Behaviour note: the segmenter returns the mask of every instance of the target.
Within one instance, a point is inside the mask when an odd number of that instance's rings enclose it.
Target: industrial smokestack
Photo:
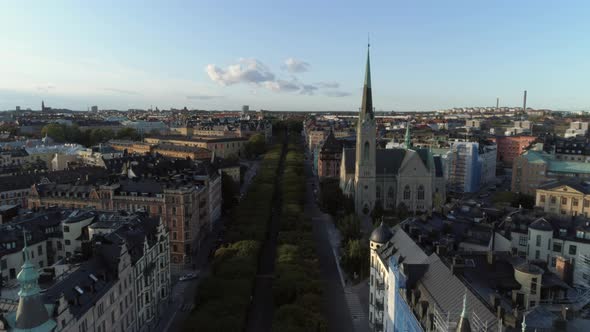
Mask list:
[[[500,109],[499,108],[499,97],[497,97],[496,106],[496,110]]]
[[[527,95],[527,92],[525,89],[524,93],[523,104],[523,112],[526,112]]]

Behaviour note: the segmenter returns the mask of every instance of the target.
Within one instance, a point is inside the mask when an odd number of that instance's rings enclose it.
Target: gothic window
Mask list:
[[[394,205],[394,191],[393,187],[389,187],[389,189],[387,195],[388,207],[393,207]]]
[[[409,200],[411,195],[410,187],[407,184],[404,189],[404,193],[403,194],[404,200]]]
[[[424,200],[424,189],[423,185],[420,185],[418,188],[417,195],[417,199],[420,200]]]
[[[364,143],[364,160],[367,161],[369,160],[370,150],[370,145],[368,141]]]

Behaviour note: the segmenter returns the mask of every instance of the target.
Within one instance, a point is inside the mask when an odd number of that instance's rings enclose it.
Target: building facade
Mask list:
[[[367,215],[379,204],[386,209],[392,209],[403,205],[411,211],[420,211],[429,213],[443,202],[445,198],[445,184],[441,162],[439,157],[434,157],[428,149],[413,149],[411,145],[410,130],[408,125],[405,140],[405,149],[376,149],[376,125],[372,100],[369,53],[367,59],[362,104],[358,119],[356,148],[343,150],[340,166],[340,187],[347,196],[352,197],[355,203],[356,212],[361,215]]]

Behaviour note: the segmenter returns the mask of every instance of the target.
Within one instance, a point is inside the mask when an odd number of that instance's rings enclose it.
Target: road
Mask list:
[[[160,316],[160,320],[155,328],[149,331],[182,331],[184,323],[195,305],[194,301],[199,281],[210,273],[210,268],[209,253],[216,247],[218,238],[223,229],[226,222],[226,217],[222,216],[220,220],[216,223],[213,230],[203,241],[201,247],[197,252],[193,258],[197,268],[200,272],[199,278],[188,281],[184,281],[172,280],[173,284],[171,292],[171,299],[169,304]],[[261,161],[254,161],[249,163],[250,167],[245,174],[245,180],[241,186],[240,192],[245,193],[248,189],[259,165]],[[186,273],[194,271],[187,270]]]
[[[343,275],[339,269],[333,248],[331,244],[331,238],[329,229],[333,224],[329,215],[322,213],[316,203],[313,191],[313,187],[316,181],[313,175],[309,158],[305,163],[306,185],[306,196],[304,209],[306,216],[311,218],[313,222],[313,233],[316,244],[316,250],[319,257],[321,278],[324,285],[324,311],[328,324],[328,331],[339,332],[351,332],[355,331],[349,303],[355,301],[350,299],[349,293],[345,291]],[[357,303],[351,303],[353,308],[358,308]]]

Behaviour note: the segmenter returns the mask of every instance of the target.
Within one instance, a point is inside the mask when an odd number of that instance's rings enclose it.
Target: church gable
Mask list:
[[[376,173],[381,175],[382,174],[397,174],[399,171],[403,161],[406,154],[406,149],[378,149],[376,155]]]
[[[400,175],[411,176],[426,176],[430,174],[428,167],[425,165],[424,161],[416,151],[412,150],[408,150],[403,161],[401,164],[400,171],[399,170]]]

